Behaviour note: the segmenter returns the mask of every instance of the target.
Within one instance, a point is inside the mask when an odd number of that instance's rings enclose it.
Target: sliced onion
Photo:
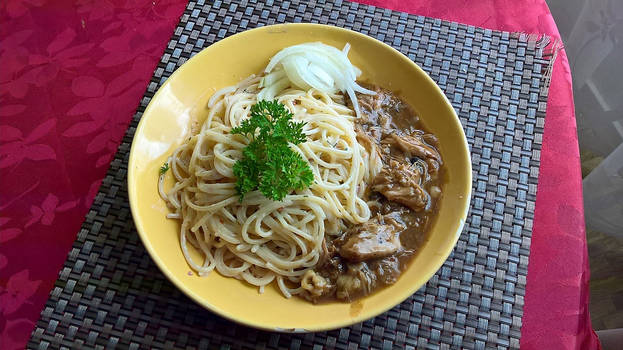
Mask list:
[[[344,90],[344,83],[347,79],[343,71],[340,70],[334,63],[324,56],[313,52],[307,52],[306,56],[314,65],[321,69],[334,80],[334,88],[340,90]]]
[[[311,89],[311,85],[303,79],[303,74],[307,68],[308,62],[305,58],[299,55],[294,55],[284,58],[281,62],[288,78],[294,85],[305,90]]]
[[[373,95],[377,94],[373,91],[368,89],[366,89],[362,87],[356,83],[355,82],[352,86],[354,91],[364,94]]]
[[[311,88],[330,94],[338,90],[348,95],[352,102],[356,115],[360,116],[359,106],[355,93],[374,95],[375,92],[364,88],[356,83],[357,76],[361,75],[361,71],[351,63],[347,56],[350,49],[350,44],[346,44],[342,50],[319,42],[311,42],[288,47],[278,52],[270,61],[265,70],[266,76],[260,83],[259,87],[263,89],[257,97],[273,97],[287,87],[281,72],[278,76],[273,74],[283,71],[291,85],[307,90]]]
[[[274,100],[275,96],[279,94],[279,93],[287,88],[291,83],[289,79],[284,74],[283,78],[269,86],[264,88],[258,93],[257,98],[258,101],[265,100],[270,101]]]
[[[317,90],[327,92],[333,90],[333,84],[330,85],[320,80],[316,74],[314,74],[314,69],[307,59],[305,64],[302,69],[297,72],[301,76],[299,77],[313,88]],[[327,78],[331,79],[330,77]]]
[[[343,49],[342,48],[342,52],[346,55],[348,55],[348,53],[350,49],[351,46],[350,43],[346,43]]]
[[[326,88],[328,90],[334,89],[334,85],[335,81],[333,77],[331,77],[328,73],[315,63],[311,63],[308,67],[309,71],[321,81],[321,82]]]
[[[350,87],[346,89],[346,93],[347,93],[351,101],[352,101],[354,110],[356,111],[357,117],[360,117],[360,112],[359,108],[358,101],[356,98],[355,92]]]
[[[282,70],[275,70],[261,79],[258,87],[261,88],[265,87],[269,87],[286,76],[286,73]]]

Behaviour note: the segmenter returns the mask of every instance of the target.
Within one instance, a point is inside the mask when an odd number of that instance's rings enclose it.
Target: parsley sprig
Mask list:
[[[160,168],[159,171],[159,175],[164,175],[169,169],[169,164],[167,160]]]
[[[297,153],[289,147],[289,143],[297,145],[306,141],[306,136],[303,132],[304,122],[292,122],[293,115],[278,101],[268,101],[262,100],[251,107],[250,118],[241,123],[241,125],[232,129],[230,133],[244,135],[250,142],[243,150],[243,157],[234,164],[233,169],[234,174],[237,178],[236,187],[241,202],[245,194],[258,189],[265,196],[273,200],[280,201],[293,190],[306,188],[313,182],[313,174],[306,161]]]

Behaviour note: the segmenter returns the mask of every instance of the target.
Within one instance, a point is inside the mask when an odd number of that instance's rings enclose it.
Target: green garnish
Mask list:
[[[169,164],[170,163],[166,162],[160,167],[159,171],[159,175],[164,175],[169,169]]]
[[[236,189],[241,201],[246,193],[259,189],[262,194],[272,200],[280,201],[293,190],[306,188],[313,182],[313,174],[307,162],[297,153],[289,147],[289,143],[298,144],[306,141],[306,136],[303,132],[304,122],[292,122],[293,115],[278,101],[268,101],[262,100],[251,107],[251,116],[238,127],[232,128],[231,133],[245,136],[250,142],[243,150],[243,157],[234,164],[233,173],[237,178]]]

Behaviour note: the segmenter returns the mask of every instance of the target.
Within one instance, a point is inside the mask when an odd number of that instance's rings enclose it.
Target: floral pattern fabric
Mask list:
[[[137,1],[79,0],[74,2],[51,0],[5,0],[0,2],[0,189],[0,349],[6,350],[24,347],[94,197],[159,59],[185,6],[183,1]]]
[[[94,0],[59,1],[55,0],[5,0],[0,3],[0,212],[0,349],[16,349],[24,347],[121,139],[185,6],[185,0],[140,1]],[[598,349],[588,316],[588,272],[577,144],[569,68],[562,50],[555,65],[548,104],[522,331],[521,346],[530,349]],[[480,2],[419,0],[359,0],[367,4],[500,30],[542,33],[560,36],[544,1],[489,0]]]

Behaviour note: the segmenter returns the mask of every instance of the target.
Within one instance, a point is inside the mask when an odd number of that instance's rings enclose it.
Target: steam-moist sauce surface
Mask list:
[[[399,277],[427,238],[427,233],[438,211],[437,204],[442,195],[444,178],[443,162],[439,153],[437,138],[426,130],[411,107],[392,92],[375,86],[367,86],[376,91],[376,95],[357,95],[362,114],[355,124],[358,142],[370,153],[382,158],[382,168],[366,189],[366,195],[372,214],[368,222],[347,227],[337,236],[325,235],[322,255],[316,267],[303,278],[302,287],[307,290],[301,295],[314,303],[336,301],[350,302],[396,282]]]

